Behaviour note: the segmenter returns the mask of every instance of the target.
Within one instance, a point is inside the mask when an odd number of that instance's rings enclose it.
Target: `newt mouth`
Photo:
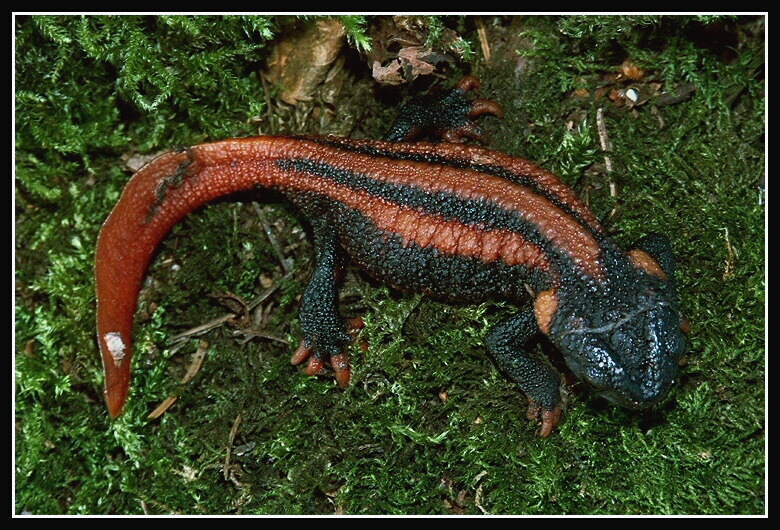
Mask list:
[[[652,397],[644,399],[634,399],[627,397],[623,394],[614,390],[600,390],[596,389],[596,393],[600,396],[615,404],[628,409],[640,411],[648,409],[665,399],[668,393],[668,389]]]

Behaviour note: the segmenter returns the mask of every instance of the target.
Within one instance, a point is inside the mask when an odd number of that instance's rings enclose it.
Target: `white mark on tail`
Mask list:
[[[113,358],[115,366],[119,367],[126,354],[125,349],[125,345],[119,332],[107,332],[103,337],[109,352]]]

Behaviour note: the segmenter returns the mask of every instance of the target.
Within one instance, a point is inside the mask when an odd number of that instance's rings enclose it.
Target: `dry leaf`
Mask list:
[[[286,103],[294,105],[301,101],[311,100],[316,88],[326,79],[346,40],[346,32],[344,26],[338,20],[331,18],[321,18],[302,33],[297,33],[283,39],[276,44],[268,63],[267,77],[271,82],[282,86],[280,99]]]

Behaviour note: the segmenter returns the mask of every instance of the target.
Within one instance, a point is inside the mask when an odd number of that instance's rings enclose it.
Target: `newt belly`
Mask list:
[[[315,373],[330,360],[342,385],[349,381],[349,366],[343,352],[350,339],[338,310],[338,278],[348,259],[387,284],[449,300],[473,302],[502,297],[525,307],[529,291],[536,301],[495,327],[488,335],[487,346],[501,369],[520,386],[530,400],[529,414],[542,417],[541,435],[548,435],[559,419],[562,402],[559,389],[560,377],[548,364],[523,348],[526,342],[540,330],[560,349],[572,372],[621,405],[640,408],[661,400],[675,380],[684,345],[670,249],[665,238],[650,235],[626,253],[615,246],[583,203],[560,179],[526,160],[476,146],[450,143],[420,143],[354,140],[340,138],[266,136],[202,144],[155,158],[132,177],[99,234],[96,252],[97,327],[105,374],[105,394],[110,416],[120,415],[128,394],[132,348],[132,321],[142,280],[155,248],[176,222],[210,200],[243,190],[264,189],[280,191],[301,209],[310,222],[317,266],[302,299],[301,320],[304,339],[294,358],[297,363],[309,358],[308,373]]]

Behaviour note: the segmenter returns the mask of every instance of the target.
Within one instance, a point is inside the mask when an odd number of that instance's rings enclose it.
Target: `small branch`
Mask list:
[[[262,224],[267,237],[270,242],[286,275],[290,272],[290,267],[282,252],[281,247],[271,229],[270,224],[258,203],[254,202],[252,204]]]

